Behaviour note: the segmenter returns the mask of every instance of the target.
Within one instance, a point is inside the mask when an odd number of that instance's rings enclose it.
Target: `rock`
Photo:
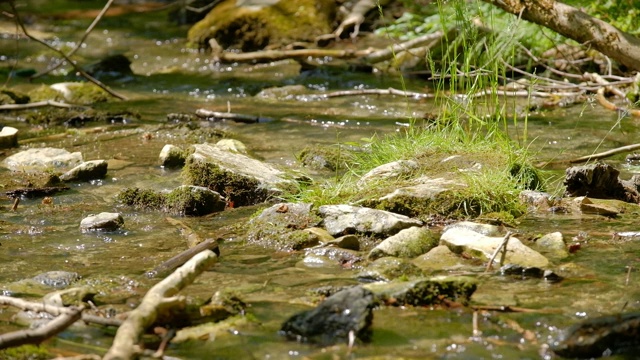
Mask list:
[[[63,307],[64,306],[78,306],[88,301],[92,300],[97,293],[93,290],[85,286],[75,287],[57,291],[46,294],[43,298],[43,302],[48,305]],[[68,273],[72,275],[75,274],[75,278],[71,277],[73,283],[79,276],[75,273]],[[63,287],[69,286],[68,284]]]
[[[77,166],[83,162],[82,155],[80,152],[71,153],[64,149],[50,148],[35,148],[19,152],[6,158],[2,162],[2,166],[15,171],[45,171],[53,169],[60,170],[65,170]]]
[[[187,158],[183,173],[187,184],[207,187],[225,196],[235,207],[256,204],[264,201],[272,196],[280,194],[286,190],[294,192],[296,187],[294,181],[288,178],[286,174],[270,165],[242,154],[224,150],[209,144],[193,145],[193,153]]]
[[[629,355],[635,358],[640,351],[640,313],[634,312],[632,313],[622,314],[592,318],[572,326],[562,332],[560,337],[551,344],[551,349],[558,355],[567,358],[593,358],[606,357],[614,355]]]
[[[404,186],[398,188],[394,186],[393,191],[379,198],[368,201],[366,206],[372,206],[410,216],[415,216],[426,213],[434,213],[435,211],[428,206],[439,203],[439,200],[451,193],[451,191],[464,187],[465,185],[458,181],[450,180],[443,178],[430,178],[426,176],[422,176],[411,180],[415,185]]]
[[[371,337],[371,327],[373,318],[374,298],[372,293],[362,287],[359,286],[340,291],[326,299],[315,309],[296,314],[287,320],[281,328],[280,333],[289,339],[317,344],[325,346],[341,343],[349,343],[350,333],[362,341],[369,341]]]
[[[26,94],[22,93],[18,91],[8,89],[3,87],[4,88],[0,88],[0,105],[5,104],[26,104],[30,102],[30,97]]]
[[[501,235],[500,227],[494,225],[478,223],[473,222],[469,221],[461,221],[446,226],[444,229],[445,233],[448,230],[457,228],[460,229],[464,229],[468,230],[487,236],[491,236],[496,237]]]
[[[220,194],[205,187],[197,186],[183,185],[174,189],[166,195],[165,211],[176,214],[191,216],[201,216],[225,210],[226,203],[224,199]]]
[[[85,105],[96,103],[106,102],[111,99],[111,95],[101,88],[94,84],[89,82],[64,82],[50,85],[49,87],[60,94],[51,101],[60,96],[66,101],[75,104],[80,104]],[[36,99],[39,100],[50,100],[48,99]],[[47,95],[45,91],[42,95]]]
[[[187,156],[186,152],[180,148],[174,145],[168,144],[161,149],[159,157],[161,166],[168,168],[180,168],[184,166]]]
[[[305,250],[305,256],[302,262],[306,267],[334,267],[339,266],[346,269],[350,269],[355,267],[363,260],[360,254],[356,251],[347,249],[332,247],[316,247]]]
[[[527,205],[530,211],[544,211],[549,209],[552,203],[551,199],[551,195],[545,192],[538,191],[532,190],[523,190],[519,195],[520,200]]]
[[[117,195],[117,200],[127,205],[142,209],[161,211],[177,215],[186,216],[201,216],[224,210],[226,206],[226,202],[220,194],[205,187],[186,185],[182,185],[169,192],[157,192],[152,190],[135,188],[126,188]]]
[[[387,282],[399,278],[412,278],[424,276],[423,275],[422,271],[416,266],[404,259],[393,257],[383,257],[376,260],[371,263],[356,276],[359,282]]]
[[[544,235],[536,241],[536,249],[546,256],[551,257],[555,259],[562,259],[568,257],[569,253],[568,253],[564,239],[562,233],[558,232],[555,232]]]
[[[307,232],[312,236],[316,237],[317,238],[319,243],[323,244],[327,244],[335,242],[336,239],[328,233],[325,229],[318,227],[311,227],[309,228],[303,229],[303,231]]]
[[[596,163],[587,165],[572,167],[567,169],[564,183],[566,186],[566,191],[569,196],[587,196],[595,198],[610,199],[616,199],[634,203],[640,202],[640,194],[633,183],[623,181],[619,179],[619,171],[611,166],[603,163]]]
[[[604,204],[597,204],[595,203],[585,196],[584,196],[574,198],[574,202],[579,205],[580,211],[584,214],[589,214],[600,215],[610,217],[616,217],[620,212],[618,209]]]
[[[392,236],[384,240],[371,250],[368,257],[372,260],[385,256],[389,256],[405,258],[414,258],[423,254],[430,250],[437,245],[439,240],[436,234],[424,227],[412,227],[403,230]]]
[[[17,147],[18,145],[17,135],[19,130],[13,127],[4,126],[0,132],[0,149],[4,149],[8,148]]]
[[[341,146],[328,146],[310,145],[312,146],[307,146],[296,155],[297,159],[306,167],[315,170],[320,170],[339,171],[346,168],[349,161],[353,160],[353,154],[347,149]]]
[[[255,95],[256,98],[260,98],[278,100],[295,100],[295,96],[309,93],[309,89],[303,85],[287,85],[285,86],[273,87],[262,89],[259,93]]]
[[[333,240],[325,243],[325,245],[330,245],[345,249],[355,250],[356,251],[360,250],[360,238],[355,235],[345,235]]]
[[[531,278],[543,279],[550,282],[558,282],[562,280],[562,277],[556,274],[550,270],[546,270],[536,267],[523,267],[519,265],[513,264],[508,264],[500,267],[500,273],[503,275],[512,275],[518,277],[523,280]]]
[[[215,145],[219,148],[224,150],[238,153],[247,155],[247,149],[245,145],[240,141],[233,139],[220,139]]]
[[[200,315],[207,318],[211,321],[217,322],[235,315],[244,314],[247,304],[242,300],[233,292],[217,291],[208,303],[200,307]]]
[[[418,163],[412,160],[398,160],[393,162],[381,165],[371,170],[362,176],[357,182],[357,186],[361,188],[364,187],[370,183],[386,179],[395,178],[400,176],[407,175],[414,171],[418,168]]]
[[[264,210],[256,217],[251,220],[248,224],[247,238],[249,243],[254,243],[269,248],[273,248],[284,251],[289,250],[298,250],[319,244],[320,238],[315,232],[305,230],[314,227],[320,222],[320,218],[310,211],[313,204],[303,203],[278,203]]]
[[[51,271],[37,275],[33,279],[34,281],[43,285],[54,288],[59,289],[65,288],[80,278],[78,274],[74,272],[60,271]]]
[[[335,16],[336,6],[334,1],[326,0],[293,0],[289,1],[267,0],[246,0],[241,2],[234,0],[225,0],[213,8],[206,17],[191,28],[188,33],[188,39],[190,43],[202,48],[208,47],[211,39],[223,49],[239,49],[245,52],[261,50],[268,45],[274,45],[289,44],[296,41],[305,41],[314,42],[316,37],[325,34],[331,33]]]
[[[480,257],[485,261],[489,261],[496,249],[503,241],[503,237],[489,237],[467,229],[455,228],[447,230],[443,233],[440,240],[440,244],[448,246],[451,251],[455,253],[467,252]],[[510,263],[520,265],[524,267],[538,267],[543,268],[549,265],[549,261],[544,256],[526,246],[518,239],[512,236],[509,240],[507,246],[507,250],[504,263]]]
[[[108,167],[107,161],[103,160],[94,160],[90,161],[84,162],[63,174],[59,177],[63,181],[87,181],[104,178],[106,175]]]
[[[175,337],[171,339],[172,344],[176,344],[188,342],[197,342],[206,340],[213,341],[217,339],[219,341],[223,336],[237,332],[240,329],[253,329],[259,325],[255,317],[244,315],[237,315],[218,322],[206,322],[202,324],[194,326],[182,328],[177,331]]]
[[[435,271],[446,270],[463,266],[462,264],[461,258],[451,251],[447,246],[440,245],[435,247],[428,252],[412,260],[412,263],[422,270],[425,271]]]
[[[336,236],[355,233],[371,234],[377,236],[390,236],[400,231],[400,230],[414,226],[421,226],[423,222],[405,216],[385,211],[362,207],[346,205],[325,205],[320,207],[318,211],[323,219],[322,223],[324,227],[331,235]]]
[[[120,229],[124,224],[124,220],[119,213],[113,213],[103,212],[96,215],[90,215],[82,220],[80,226],[81,231],[84,233],[92,231],[114,231]]]
[[[125,56],[121,54],[114,54],[116,55],[111,55],[104,58],[98,62],[88,65],[85,69],[86,72],[97,78],[118,78],[126,76],[132,76],[133,73],[130,67],[131,61]]]
[[[395,281],[387,283],[376,283],[368,284],[363,286],[374,294],[376,298],[387,305],[402,306],[406,305],[419,306],[426,306],[448,302],[455,302],[466,304],[469,302],[470,298],[477,288],[476,280],[472,278],[459,276],[455,277],[442,276],[425,279],[425,278],[408,281]]]

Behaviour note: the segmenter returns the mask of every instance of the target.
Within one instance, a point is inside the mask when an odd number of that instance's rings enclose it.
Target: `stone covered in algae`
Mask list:
[[[189,30],[188,39],[190,43],[200,48],[209,47],[209,40],[214,38],[223,49],[232,48],[241,50],[245,52],[261,50],[269,45],[285,44],[294,41],[313,41],[317,36],[331,33],[336,11],[335,1],[325,0],[317,0],[245,1],[241,6],[237,0],[226,0],[212,9],[208,15]]]
[[[220,194],[203,187],[185,185],[177,188],[167,193],[159,192],[147,189],[132,188],[128,188],[124,190],[117,195],[117,199],[126,205],[133,206],[140,209],[165,211],[172,214],[192,216],[200,216],[215,212],[224,210],[225,206],[225,202]]]

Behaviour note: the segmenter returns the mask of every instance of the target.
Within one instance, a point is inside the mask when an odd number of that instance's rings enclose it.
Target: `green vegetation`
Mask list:
[[[21,359],[30,360],[51,359],[53,355],[45,348],[33,345],[23,345],[16,347],[10,348],[0,351],[0,360],[23,360]]]
[[[469,217],[486,216],[506,222],[523,214],[525,209],[517,197],[523,189],[537,189],[543,187],[539,172],[531,164],[531,159],[525,148],[527,119],[519,119],[515,112],[514,100],[498,96],[496,91],[504,84],[510,66],[519,60],[515,53],[521,53],[520,44],[530,49],[537,47],[542,49],[551,45],[550,39],[541,40],[530,35],[538,31],[537,26],[525,23],[483,2],[469,2],[457,0],[443,6],[441,2],[420,9],[421,15],[401,18],[399,22],[384,29],[387,34],[418,35],[408,32],[410,28],[425,33],[441,29],[457,29],[454,38],[447,39],[437,52],[425,59],[427,67],[432,75],[436,96],[437,115],[424,123],[412,118],[411,125],[404,133],[382,138],[369,139],[365,151],[354,153],[349,173],[320,185],[311,186],[296,196],[297,200],[319,204],[327,204],[345,202],[374,207],[417,217],[440,215],[448,217]],[[429,201],[409,196],[398,196],[390,200],[385,195],[397,189],[415,184],[417,178],[422,176],[441,179],[460,184],[435,196]],[[362,175],[375,167],[398,160],[414,160],[419,164],[413,171],[389,178],[376,181],[375,185],[359,186],[355,184]],[[510,126],[521,126],[518,121],[523,121],[525,130],[522,137],[513,142],[507,135]],[[483,31],[483,26],[506,30],[499,32]],[[424,23],[417,27],[418,19]]]

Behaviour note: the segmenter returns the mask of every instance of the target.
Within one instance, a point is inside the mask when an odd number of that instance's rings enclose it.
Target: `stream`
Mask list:
[[[51,270],[78,272],[81,283],[102,290],[96,300],[119,312],[131,309],[157,280],[146,277],[147,272],[187,247],[178,229],[166,221],[166,213],[134,210],[116,203],[114,196],[125,187],[172,189],[181,184],[180,171],[160,168],[157,157],[165,144],[184,146],[219,132],[243,142],[252,156],[269,163],[304,170],[295,157],[308,144],[329,145],[355,143],[400,132],[410,117],[437,111],[433,102],[408,100],[391,96],[358,96],[321,99],[303,95],[277,99],[254,96],[266,88],[301,84],[312,91],[394,87],[423,92],[428,86],[424,79],[385,74],[371,74],[322,69],[302,71],[293,61],[257,65],[217,64],[210,60],[208,54],[187,48],[183,37],[187,29],[168,23],[165,12],[106,17],[90,35],[78,58],[87,63],[119,52],[130,58],[135,76],[107,81],[108,85],[130,99],[95,105],[99,110],[132,112],[125,124],[88,124],[82,129],[101,128],[97,132],[70,131],[63,127],[31,126],[12,113],[0,113],[0,122],[20,129],[20,148],[4,150],[2,158],[30,147],[57,147],[82,153],[85,160],[118,159],[104,180],[71,184],[71,190],[53,196],[53,205],[43,204],[41,199],[24,199],[13,212],[10,199],[3,200],[0,216],[0,288],[4,294],[34,299],[52,290],[23,281]],[[478,289],[471,299],[472,305],[509,306],[537,310],[518,313],[479,311],[479,336],[473,336],[473,310],[467,307],[447,308],[383,307],[374,311],[372,342],[349,349],[346,344],[324,348],[287,341],[277,333],[281,325],[291,315],[310,308],[308,290],[322,286],[357,284],[353,270],[309,267],[301,263],[303,253],[284,253],[245,244],[241,235],[228,229],[252,216],[261,206],[233,209],[203,217],[180,218],[203,238],[222,238],[220,261],[182,292],[193,299],[208,299],[219,289],[233,289],[249,306],[246,311],[255,321],[233,327],[207,339],[170,346],[167,355],[187,359],[401,359],[481,359],[532,359],[553,357],[544,349],[562,329],[583,319],[640,309],[640,292],[638,283],[639,241],[614,239],[614,232],[640,231],[637,221],[613,219],[600,216],[553,214],[524,216],[517,230],[530,235],[561,231],[566,239],[580,237],[581,249],[551,267],[569,276],[559,284],[477,273]],[[540,111],[508,124],[511,137],[541,159],[566,159],[633,143],[640,123],[589,103]],[[91,326],[79,329],[72,328],[45,344],[55,353],[71,355],[79,353],[103,354],[109,347],[114,332]],[[14,26],[4,18],[0,20],[0,67],[10,67],[16,59],[21,67],[45,69],[56,55],[22,39],[16,56],[16,41],[10,35]],[[167,120],[168,113],[192,113],[198,108],[257,115],[271,120],[253,124],[226,122],[199,124],[208,131],[192,132]],[[53,45],[72,47],[92,18],[74,18],[37,22],[28,26],[43,34],[55,34]],[[123,229],[112,233],[80,233],[79,224],[85,216],[101,212],[121,212],[125,222]],[[45,84],[74,80],[65,67],[32,83],[13,77],[8,84],[24,91]],[[624,154],[606,160],[627,178],[640,169],[624,164]],[[14,312],[4,308],[0,313],[0,332],[18,329],[10,320]],[[547,172],[552,179],[562,180],[565,168],[555,168]],[[312,173],[316,179],[329,178],[331,173]],[[68,136],[55,138],[46,136],[67,131]],[[0,170],[3,180],[12,175],[6,170]]]

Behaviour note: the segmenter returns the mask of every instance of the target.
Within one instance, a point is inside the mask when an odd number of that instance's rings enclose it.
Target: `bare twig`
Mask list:
[[[485,272],[487,272],[491,270],[493,262],[500,251],[504,248],[505,253],[506,252],[507,246],[509,240],[512,235],[512,231],[508,231],[500,245],[496,248],[489,261],[485,270]],[[501,264],[502,266],[502,260],[501,262],[500,266]]]
[[[22,110],[34,108],[39,107],[50,106],[62,108],[86,108],[86,106],[63,103],[51,100],[47,100],[45,101],[41,101],[32,103],[22,104],[10,104],[0,105],[0,110]]]
[[[195,113],[198,117],[206,119],[212,119],[213,121],[226,120],[230,120],[241,123],[258,123],[265,122],[273,120],[269,118],[252,115],[224,112],[220,112],[212,111],[204,109],[197,109]]]
[[[579,163],[594,160],[596,160],[612,156],[620,153],[633,151],[639,149],[640,149],[640,144],[633,144],[621,147],[620,147],[603,152],[571,159],[566,162],[571,163]]]
[[[49,338],[54,336],[67,328],[76,321],[81,318],[83,307],[68,308],[69,311],[61,314],[46,324],[36,329],[23,330],[7,333],[0,335],[0,349],[4,349],[25,344],[38,344]]]
[[[207,239],[193,247],[184,251],[159,265],[151,271],[147,273],[147,277],[160,277],[182,265],[194,256],[204,250],[211,250],[219,256],[220,253],[217,240],[213,239]]]
[[[104,7],[94,20],[86,30],[83,36],[72,50],[71,50],[65,55],[69,58],[80,48],[85,41],[88,36],[110,7],[114,0],[108,0]],[[31,79],[35,79],[48,73],[60,67],[64,63],[65,62],[61,60],[53,66],[32,76],[31,75]]]
[[[26,36],[30,39],[39,43],[57,53],[61,56],[83,77],[97,86],[104,90],[108,93],[117,98],[122,100],[126,100],[126,97],[115,92],[101,82],[90,75],[83,70],[65,54],[60,50],[50,45],[44,41],[38,38],[33,36],[28,32],[17,11],[15,4],[13,0],[8,1],[15,16],[15,19]]]
[[[434,98],[436,94],[414,92],[410,91],[405,91],[392,88],[387,89],[368,89],[346,90],[336,91],[323,94],[319,95],[320,97],[327,98],[350,96],[367,95],[394,95],[417,99]]]

